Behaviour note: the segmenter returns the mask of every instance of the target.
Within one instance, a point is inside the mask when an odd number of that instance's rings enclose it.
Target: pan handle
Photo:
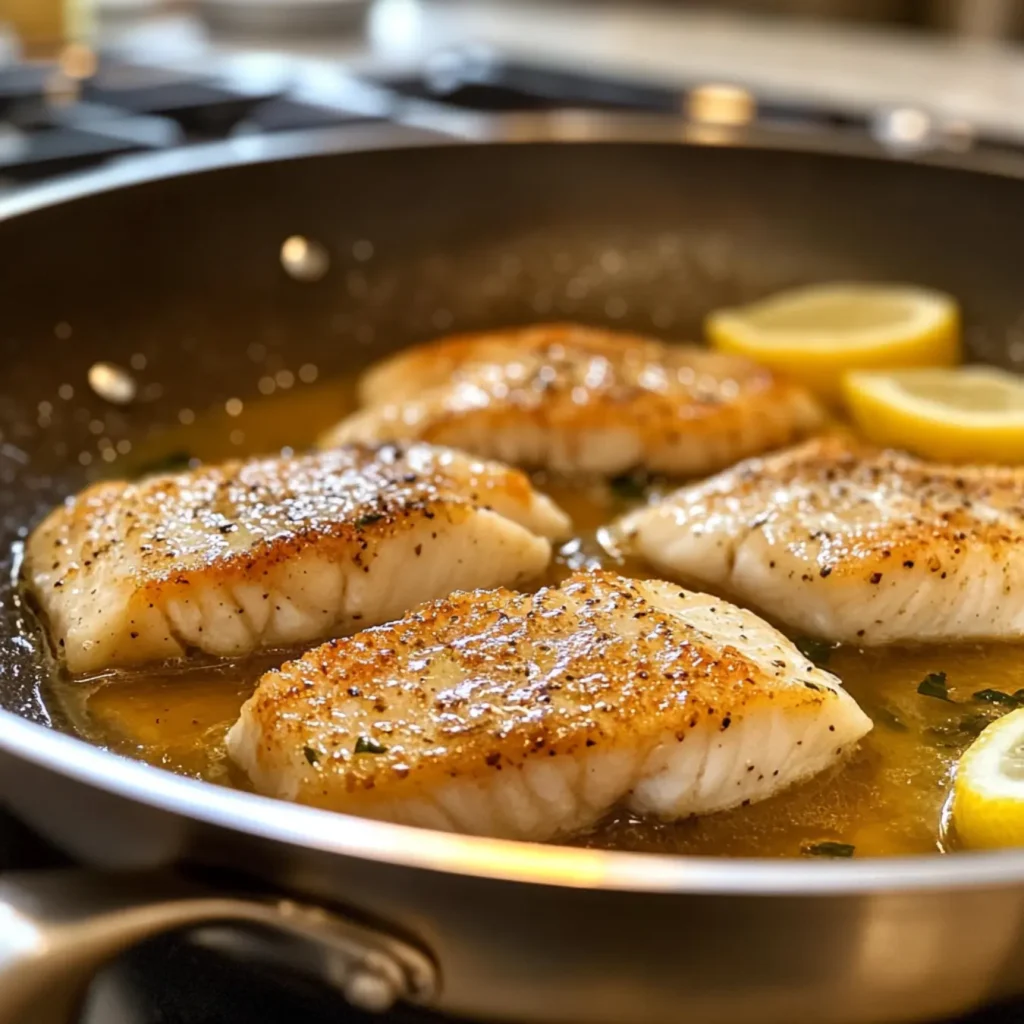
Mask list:
[[[433,996],[437,981],[433,961],[409,944],[316,907],[302,905],[286,900],[228,896],[194,887],[173,876],[126,876],[68,869],[0,875],[0,1024],[74,1024],[90,979],[104,963],[136,943],[166,931],[197,926],[227,926],[229,935],[241,927],[249,938],[263,936],[273,957],[301,962],[341,990],[350,1003],[370,1012],[384,1012],[400,999],[423,1003]]]

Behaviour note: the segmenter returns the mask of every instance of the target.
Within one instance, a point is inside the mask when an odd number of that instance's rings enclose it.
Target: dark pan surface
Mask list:
[[[200,412],[233,396],[254,397],[260,376],[313,363],[322,378],[352,369],[392,348],[451,330],[555,318],[608,323],[676,338],[695,338],[706,310],[796,283],[843,278],[905,280],[949,290],[965,302],[968,342],[974,357],[1005,365],[1024,360],[1024,301],[1018,271],[1024,263],[1024,189],[1017,180],[956,169],[819,153],[632,143],[459,146],[320,155],[154,180],[0,219],[0,366],[0,706],[36,721],[47,720],[36,693],[45,671],[10,583],[12,547],[46,508],[96,475],[118,472],[100,451],[177,422],[182,409]],[[134,369],[140,397],[128,406],[113,406],[90,390],[86,371],[99,359]],[[330,265],[317,281],[298,281],[281,267],[281,245],[296,234],[323,245]]]

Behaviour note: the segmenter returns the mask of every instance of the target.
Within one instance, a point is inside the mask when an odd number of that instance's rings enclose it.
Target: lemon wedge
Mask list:
[[[840,397],[842,375],[847,370],[956,365],[960,359],[960,316],[956,300],[942,293],[912,286],[861,283],[837,284],[792,289],[743,307],[712,312],[704,324],[711,345],[723,351],[743,354],[804,384],[825,399],[834,400]]]
[[[988,725],[977,739],[961,757],[956,774],[952,809],[953,823],[959,840],[967,847],[985,849],[1024,845],[1024,707],[1008,714]]]
[[[951,462],[974,462],[1024,464],[1024,376],[989,367],[975,366],[956,369],[923,369],[891,372],[851,372],[844,377],[843,388],[848,408],[859,430],[870,440],[883,445],[902,448],[924,457]]]

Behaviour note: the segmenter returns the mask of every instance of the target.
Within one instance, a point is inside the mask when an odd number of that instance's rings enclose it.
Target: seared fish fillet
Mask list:
[[[609,573],[582,574],[532,595],[499,590],[460,593],[416,609],[397,622],[326,644],[264,677],[228,735],[228,749],[261,793],[354,814],[450,831],[540,841],[588,827],[620,801],[639,811],[673,819],[758,801],[837,762],[872,726],[836,678],[810,664],[787,639],[751,613],[704,594],[689,593],[665,582],[628,580]]]
[[[836,438],[822,438],[785,452],[744,463],[705,482],[679,490],[658,505],[627,516],[620,524],[627,543],[661,574],[724,591],[805,632],[834,640],[870,645],[902,641],[940,641],[1024,638],[1024,468],[934,465],[894,451],[883,451]]]
[[[811,432],[821,422],[821,411],[807,392],[743,358],[714,353],[695,346],[671,345],[645,338],[570,325],[545,325],[443,339],[402,352],[368,372],[360,390],[366,408],[337,425],[320,440],[322,448],[353,441],[416,439],[446,444],[527,467],[612,475],[638,469],[675,475],[697,475],[715,471],[744,457],[789,443]]]
[[[54,644],[71,672],[79,673],[179,656],[193,649],[224,657],[312,641],[399,616],[411,606],[459,588],[517,583],[543,572],[552,553],[549,538],[567,531],[568,518],[518,471],[426,445],[390,446],[375,448],[355,446],[306,457],[234,461],[181,474],[156,476],[135,483],[113,482],[95,484],[50,514],[28,539],[25,566],[26,579],[46,617]]]

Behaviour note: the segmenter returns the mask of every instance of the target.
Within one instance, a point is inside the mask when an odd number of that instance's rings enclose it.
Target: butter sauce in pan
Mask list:
[[[638,851],[747,856],[865,856],[939,851],[950,843],[943,814],[957,757],[1003,708],[986,696],[995,680],[1003,693],[1024,689],[1024,655],[1013,645],[990,643],[859,648],[831,645],[790,632],[790,636],[812,661],[840,677],[846,690],[874,722],[874,728],[845,762],[762,803],[684,821],[664,822],[618,809],[567,841],[575,844]],[[301,651],[275,651],[229,662],[198,661],[182,666],[106,672],[89,679],[69,679],[56,669],[45,699],[61,710],[86,737],[117,752],[218,784],[248,788],[246,776],[225,754],[225,736],[260,675]],[[191,459],[207,462],[310,444],[355,404],[354,380],[339,380],[287,396],[248,403],[239,415],[214,414],[160,436],[133,454],[135,474],[179,467]],[[575,535],[559,541],[547,573],[530,586],[557,584],[579,569],[604,568],[638,579],[655,575],[644,564],[609,552],[598,536],[607,524],[671,485],[626,477],[581,484],[541,470],[533,483],[573,518]],[[771,609],[756,609],[771,620]]]

